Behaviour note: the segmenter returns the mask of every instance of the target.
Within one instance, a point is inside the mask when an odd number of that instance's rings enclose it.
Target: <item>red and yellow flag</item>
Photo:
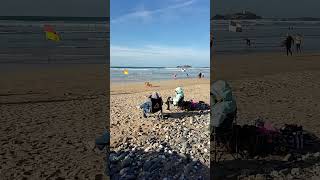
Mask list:
[[[44,27],[44,31],[46,35],[46,39],[49,40],[56,41],[60,41],[60,37],[58,33],[56,32],[52,26],[46,25]]]

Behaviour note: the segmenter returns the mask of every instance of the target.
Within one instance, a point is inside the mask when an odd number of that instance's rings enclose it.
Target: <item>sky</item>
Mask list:
[[[165,66],[190,65],[194,67],[202,67],[210,65],[209,38],[210,0],[163,0],[159,1],[143,0],[111,0],[110,4],[111,8],[110,15],[111,41],[111,66]]]
[[[247,10],[255,13],[264,17],[268,17],[272,18],[281,17],[287,18],[298,17],[315,17],[320,18],[320,13],[319,9],[320,5],[320,0],[210,0],[213,2],[211,6],[212,9],[211,16],[217,14],[224,14],[229,13],[240,12],[243,10]]]
[[[66,16],[87,17],[109,17],[109,4],[110,0],[1,0],[0,12],[0,16]]]

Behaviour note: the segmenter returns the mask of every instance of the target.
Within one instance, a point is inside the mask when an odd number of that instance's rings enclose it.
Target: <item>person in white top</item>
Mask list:
[[[295,39],[296,49],[297,53],[301,53],[301,49],[302,39],[303,39],[301,35],[299,34],[298,33],[295,37]]]

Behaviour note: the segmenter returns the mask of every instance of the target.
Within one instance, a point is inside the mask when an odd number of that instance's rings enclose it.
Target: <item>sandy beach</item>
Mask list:
[[[302,124],[306,129],[315,133],[320,137],[320,123],[317,121],[320,117],[318,113],[318,103],[320,99],[320,84],[319,80],[320,76],[320,61],[319,63],[320,54],[306,54],[288,57],[279,53],[272,54],[260,54],[216,57],[217,61],[213,64],[216,77],[211,77],[214,79],[223,79],[229,81],[233,87],[239,109],[239,123],[246,123],[258,117],[270,120],[278,125],[285,123],[293,123]]]
[[[312,53],[291,56],[287,57],[284,53],[277,53],[254,54],[232,55],[214,55],[212,79],[223,79],[229,81],[234,90],[237,101],[238,109],[238,124],[252,124],[258,118],[271,122],[277,127],[281,127],[286,123],[292,123],[302,125],[305,130],[315,134],[316,136],[320,137],[319,107],[320,95],[320,61],[320,54]],[[288,169],[288,173],[280,176],[284,177],[291,176],[299,178],[310,178],[313,176],[319,177],[319,174],[311,173],[300,168],[301,174],[294,176]],[[258,174],[271,173],[270,169],[264,172],[263,163],[250,167],[254,174]],[[289,168],[281,162],[269,169],[283,168]],[[312,170],[314,163],[306,162],[308,168]],[[244,165],[242,164],[242,170],[246,169]],[[235,164],[232,165],[236,168]]]
[[[164,113],[171,116],[167,119],[160,120],[154,116],[146,118],[142,118],[142,110],[135,108],[146,100],[146,96],[157,90],[165,101],[167,97],[174,95],[174,89],[179,86],[183,87],[185,91],[185,100],[193,99],[197,101],[204,101],[209,104],[209,79],[188,79],[186,80],[170,80],[166,81],[150,82],[154,87],[145,87],[144,83],[137,83],[123,84],[117,83],[111,84],[111,107],[110,111],[111,119],[110,129],[111,133],[110,155],[111,163],[111,178],[129,178],[152,178],[150,179],[188,177],[199,178],[208,178],[209,169],[209,113],[198,114],[198,112],[166,111],[166,105],[163,105]]]
[[[0,119],[1,125],[0,130],[1,134],[0,139],[0,157],[1,161],[0,168],[0,173],[3,179],[56,179],[60,177],[60,179],[101,179],[104,177],[105,165],[105,154],[92,151],[94,139],[101,134],[107,123],[107,100],[106,96],[107,80],[106,70],[102,65],[1,65],[2,67],[0,82],[1,86],[0,93]]]

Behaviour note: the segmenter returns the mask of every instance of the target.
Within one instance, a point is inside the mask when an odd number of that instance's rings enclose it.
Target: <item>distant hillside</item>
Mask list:
[[[246,11],[242,13],[226,14],[227,15],[216,14],[215,16],[211,17],[211,20],[242,20],[259,19],[277,20],[280,21],[320,21],[320,18],[310,17],[305,17],[287,18],[272,18],[262,17],[250,12]]]
[[[51,16],[0,16],[0,20],[8,20],[25,21],[109,21],[109,17],[67,17],[57,16],[59,17]]]
[[[285,21],[320,21],[320,18],[306,17],[299,17],[297,18],[281,18],[278,20]]]
[[[218,14],[213,17],[213,19],[218,20],[231,20],[233,19],[238,20],[255,19],[262,19],[262,17],[257,15],[253,13],[248,11],[243,11],[245,12],[239,13],[230,14],[222,15]]]
[[[193,66],[188,65],[185,65],[181,66],[177,66],[177,68],[191,68]]]

